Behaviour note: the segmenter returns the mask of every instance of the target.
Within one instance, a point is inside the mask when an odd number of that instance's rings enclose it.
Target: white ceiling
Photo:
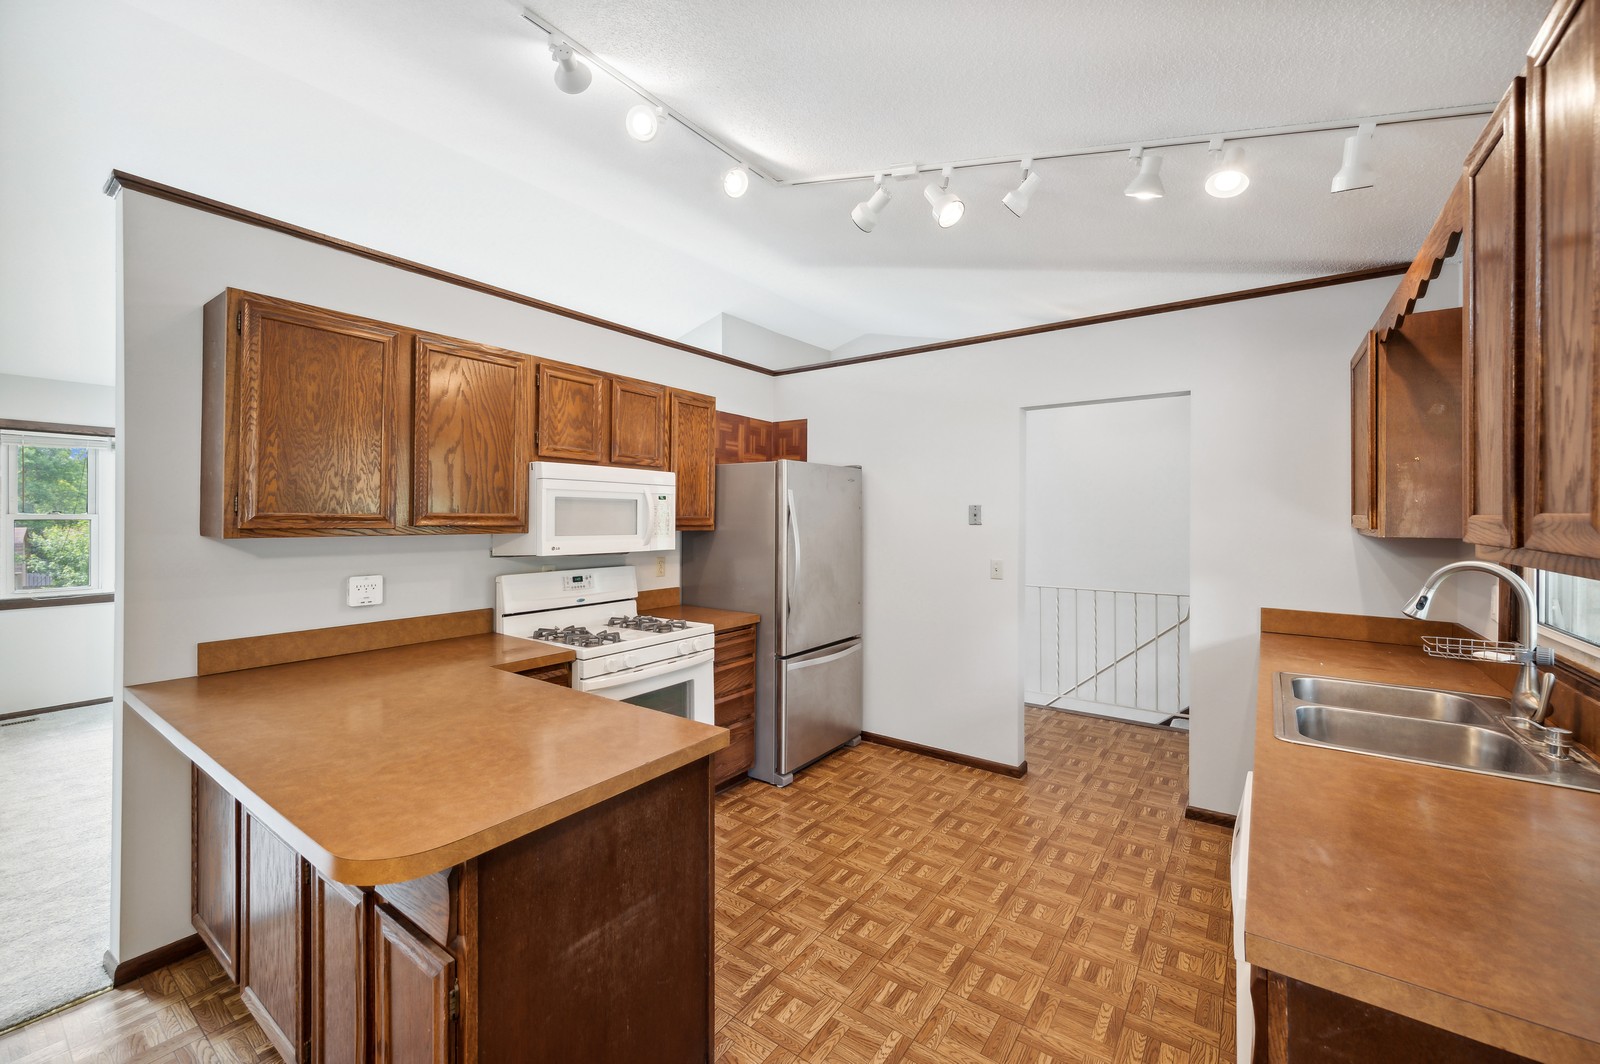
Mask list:
[[[670,125],[652,144],[629,141],[620,126],[631,95],[601,74],[581,97],[556,91],[543,37],[509,0],[280,0],[259,4],[218,4],[211,0],[128,0],[135,7],[525,182],[531,195],[571,204],[652,246],[671,246],[706,268],[700,297],[608,316],[673,337],[724,311],[830,351],[867,336],[954,337],[1410,259],[1484,121],[1473,118],[1379,129],[1376,189],[1329,195],[1344,133],[1330,132],[1249,142],[1253,186],[1233,201],[1203,195],[1204,147],[1166,149],[1166,199],[1142,204],[1119,194],[1132,173],[1125,159],[1107,156],[1042,162],[1043,185],[1025,219],[1011,217],[998,200],[1020,175],[1012,165],[958,172],[952,186],[968,201],[966,220],[947,232],[932,225],[917,181],[901,182],[876,232],[863,236],[848,220],[867,183],[782,188],[758,182],[743,200],[728,200],[717,187],[725,159],[685,130]],[[1172,137],[1495,101],[1518,70],[1548,0],[1333,0],[1184,4],[1147,0],[1069,4],[1031,0],[982,5],[943,0],[818,0],[781,4],[694,0],[537,0],[536,9],[606,61],[783,177]],[[770,302],[734,293],[729,276],[770,289]],[[784,355],[730,350],[729,354],[781,366]]]

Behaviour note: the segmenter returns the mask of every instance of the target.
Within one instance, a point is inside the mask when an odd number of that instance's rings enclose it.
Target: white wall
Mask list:
[[[198,535],[202,305],[228,285],[710,393],[731,408],[769,420],[774,407],[772,379],[703,358],[544,313],[135,193],[121,196],[122,436],[123,561],[118,597],[122,681],[128,685],[193,674],[197,642],[491,606],[494,575],[532,568],[528,560],[491,558],[485,536],[424,536],[220,541]],[[112,950],[119,959],[134,956],[188,935],[188,763],[139,718],[124,710],[117,729],[118,784]],[[342,604],[346,576],[383,573],[387,600],[382,606],[353,609]]]
[[[0,373],[0,418],[112,428],[114,422],[116,401],[114,386]],[[115,354],[109,336],[103,356],[109,364]]]
[[[1191,556],[1193,695],[1190,804],[1221,812],[1236,809],[1252,746],[1259,610],[1264,606],[1390,615],[1436,566],[1466,553],[1459,542],[1376,542],[1350,531],[1348,509],[1348,359],[1393,290],[1393,280],[1379,280],[778,378],[778,417],[808,417],[811,460],[864,466],[866,545],[866,729],[1007,764],[1023,760],[1020,660],[1023,408],[1177,390],[1191,393]],[[950,647],[930,653],[943,634],[928,618],[950,618]],[[984,504],[984,526],[966,524],[967,504]],[[989,560],[1002,560],[1007,579],[989,580]]]
[[[1189,591],[1189,396],[1166,397],[1032,409],[1025,415],[1024,534],[1024,583],[1038,585],[1185,594]]]

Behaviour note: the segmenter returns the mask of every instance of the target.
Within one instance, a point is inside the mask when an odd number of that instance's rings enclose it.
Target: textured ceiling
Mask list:
[[[632,143],[620,128],[631,94],[599,73],[589,91],[573,98],[555,90],[543,37],[509,0],[279,0],[267,5],[216,4],[211,0],[128,0],[162,18],[524,181],[546,209],[566,201],[707,268],[699,302],[645,307],[625,323],[673,337],[724,311],[830,351],[867,334],[947,338],[1410,259],[1447,193],[1483,118],[1383,127],[1376,140],[1377,188],[1329,195],[1344,133],[1331,132],[1249,141],[1252,187],[1231,201],[1204,195],[1205,147],[1166,148],[1166,199],[1143,204],[1120,195],[1132,172],[1125,158],[1104,156],[1041,162],[1042,186],[1025,218],[1015,219],[998,202],[1020,175],[1014,165],[959,171],[951,185],[970,206],[957,228],[937,230],[921,196],[922,179],[900,182],[876,232],[864,236],[849,223],[849,208],[869,192],[867,182],[799,187],[757,184],[739,201],[717,190],[724,158],[685,130],[671,125],[651,144]],[[1142,0],[1094,3],[808,0],[777,5],[690,0],[536,0],[535,9],[626,75],[785,176],[1173,137],[1496,101],[1516,73],[1548,0],[1346,0],[1189,4]],[[719,296],[718,279],[732,272],[775,293],[758,307]]]

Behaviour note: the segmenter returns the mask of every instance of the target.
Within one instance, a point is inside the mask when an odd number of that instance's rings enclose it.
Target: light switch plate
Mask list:
[[[347,582],[347,605],[353,607],[383,604],[384,599],[384,578],[380,575],[350,577]]]
[[[968,519],[969,525],[982,525],[982,508],[980,504],[973,504],[968,506]]]
[[[1000,580],[1003,578],[1002,563],[999,559],[990,561],[990,580]]]

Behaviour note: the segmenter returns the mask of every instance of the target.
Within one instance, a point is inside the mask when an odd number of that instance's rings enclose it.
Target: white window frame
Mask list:
[[[0,598],[20,598],[39,599],[103,593],[110,590],[104,515],[101,511],[102,455],[113,447],[110,437],[7,429],[0,431],[0,542],[3,546],[5,578],[0,581]],[[90,568],[88,585],[60,588],[31,588],[18,585],[14,547],[17,521],[87,521],[90,529]],[[37,514],[20,511],[20,451],[27,446],[82,448],[87,451],[87,492],[88,512],[75,514]]]
[[[1541,570],[1525,566],[1520,573],[1533,590],[1537,637],[1540,646],[1548,647],[1562,657],[1596,674],[1600,674],[1600,645],[1537,621],[1542,613],[1541,597],[1543,592]]]

